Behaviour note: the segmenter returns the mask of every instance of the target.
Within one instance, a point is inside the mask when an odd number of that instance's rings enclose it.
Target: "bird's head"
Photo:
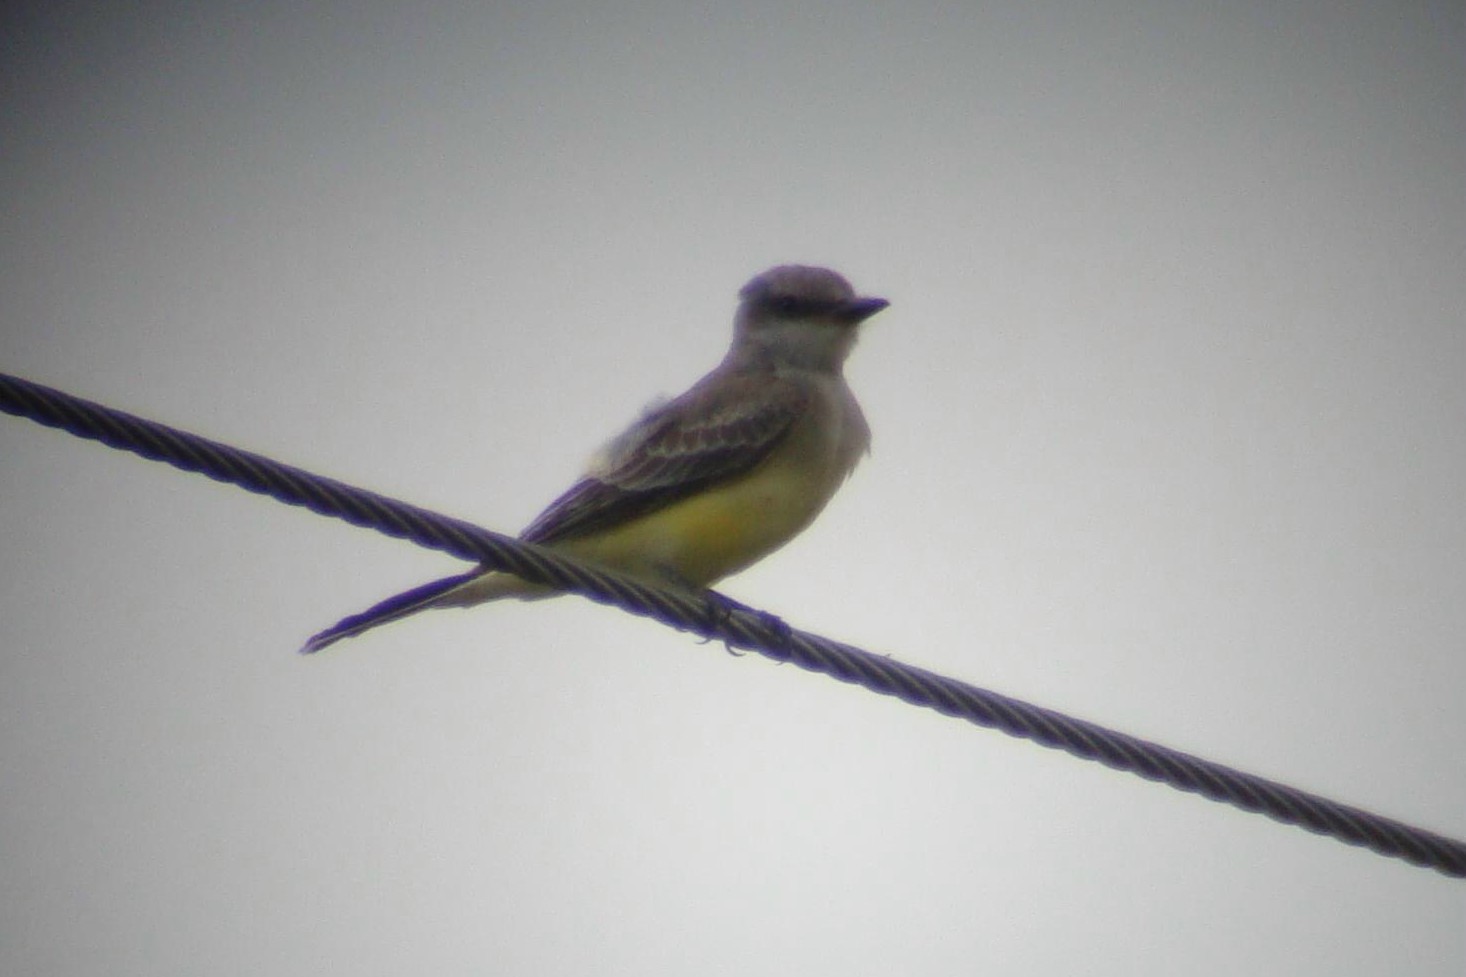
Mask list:
[[[735,321],[735,335],[732,355],[773,364],[837,371],[855,344],[859,324],[888,306],[886,299],[858,296],[845,278],[829,269],[800,265],[780,265],[755,277],[739,291],[741,301]]]

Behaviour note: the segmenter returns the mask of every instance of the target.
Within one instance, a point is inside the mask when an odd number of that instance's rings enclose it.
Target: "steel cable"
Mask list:
[[[655,588],[611,572],[588,567],[544,549],[479,527],[5,374],[0,374],[0,410],[282,501],[568,591],[740,648],[991,728],[1285,823],[1456,877],[1466,878],[1466,843],[940,675],[816,635],[791,629],[771,615],[744,607],[712,593],[691,596]]]

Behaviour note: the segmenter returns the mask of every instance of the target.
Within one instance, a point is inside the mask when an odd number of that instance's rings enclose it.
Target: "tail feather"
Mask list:
[[[435,605],[442,596],[462,585],[483,575],[482,568],[433,581],[390,597],[357,614],[344,618],[336,624],[312,636],[301,649],[302,654],[315,653],[340,640],[358,635],[370,629],[405,617]]]

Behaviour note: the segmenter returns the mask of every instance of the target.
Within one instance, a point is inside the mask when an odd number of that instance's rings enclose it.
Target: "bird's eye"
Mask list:
[[[806,303],[795,296],[783,295],[773,297],[771,304],[774,310],[784,316],[793,317],[798,316],[808,311]]]

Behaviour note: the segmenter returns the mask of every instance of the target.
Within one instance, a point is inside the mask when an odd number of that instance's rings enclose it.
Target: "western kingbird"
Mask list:
[[[731,346],[721,363],[679,397],[651,410],[601,450],[582,478],[532,522],[519,538],[663,586],[695,592],[741,570],[779,548],[813,521],[869,448],[870,430],[841,370],[855,342],[859,324],[889,305],[883,298],[859,297],[842,276],[823,268],[785,264],[760,274],[741,289]],[[390,598],[311,637],[302,651],[315,652],[341,639],[428,608],[468,606],[509,596],[528,600],[558,593],[505,572],[481,568],[425,584]]]

